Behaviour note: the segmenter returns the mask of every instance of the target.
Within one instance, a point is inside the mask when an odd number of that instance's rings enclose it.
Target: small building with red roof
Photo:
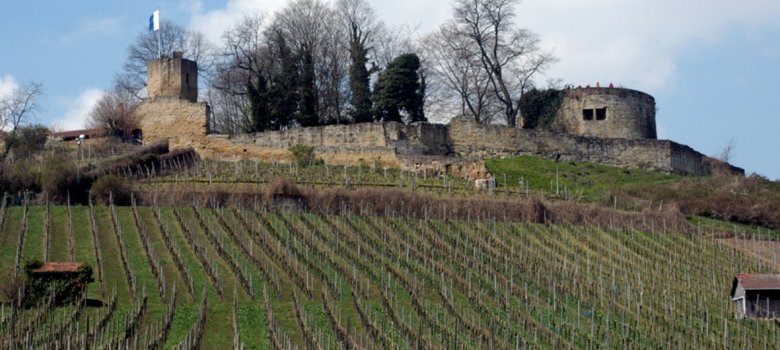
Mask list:
[[[45,274],[49,273],[58,274],[77,273],[83,264],[75,262],[45,262],[39,267],[31,270],[31,274]]]
[[[734,277],[731,292],[732,300],[735,304],[737,319],[752,318],[768,318],[772,319],[780,317],[780,275],[740,274]]]

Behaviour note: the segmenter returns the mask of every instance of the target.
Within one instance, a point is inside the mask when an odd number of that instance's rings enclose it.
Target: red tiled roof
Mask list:
[[[81,263],[73,262],[47,262],[42,264],[42,266],[36,269],[32,270],[33,273],[41,273],[64,272],[76,272],[82,266]]]
[[[735,278],[739,283],[743,289],[748,290],[769,290],[776,289],[780,290],[780,275],[762,275],[742,274],[738,274]]]

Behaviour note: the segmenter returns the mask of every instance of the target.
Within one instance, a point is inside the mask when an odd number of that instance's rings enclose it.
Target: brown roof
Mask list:
[[[744,274],[740,274],[735,277],[736,282],[737,280],[742,288],[746,290],[769,290],[776,289],[780,290],[780,275],[760,275]]]
[[[65,272],[76,272],[82,266],[81,263],[73,262],[47,262],[42,264],[42,266],[36,269],[32,270],[33,273],[42,273]]]

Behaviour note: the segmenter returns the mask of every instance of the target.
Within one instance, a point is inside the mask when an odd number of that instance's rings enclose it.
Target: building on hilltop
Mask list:
[[[731,291],[731,296],[735,306],[737,319],[752,318],[776,318],[780,317],[780,275],[762,275],[740,274],[734,278]]]
[[[176,97],[185,99],[191,102],[197,102],[198,94],[198,79],[197,62],[183,58],[183,53],[178,51],[173,53],[173,57],[169,58],[161,58],[152,60],[147,63],[148,79],[147,83],[148,95],[150,98],[163,97]]]
[[[182,52],[174,52],[173,57],[150,60],[147,65],[148,73],[147,81],[148,97],[135,111],[139,115],[141,130],[145,143],[149,144],[162,140],[168,140],[172,148],[192,147],[196,149],[205,139],[208,133],[208,123],[211,110],[206,102],[198,102],[197,62],[183,58]]]
[[[712,159],[686,146],[669,140],[656,140],[655,103],[653,96],[634,90],[610,87],[565,89],[561,104],[554,117],[554,129],[527,129],[478,124],[465,118],[455,118],[447,125],[423,123],[408,125],[392,122],[382,122],[300,128],[240,135],[218,135],[209,131],[210,108],[207,103],[197,101],[197,63],[183,58],[182,53],[175,53],[173,57],[156,59],[148,62],[148,82],[149,96],[137,109],[145,143],[167,140],[170,148],[192,148],[200,157],[225,160],[291,161],[290,147],[301,144],[313,147],[316,156],[330,164],[357,164],[364,162],[410,170],[428,169],[433,173],[443,173],[472,178],[485,174],[485,158],[531,155],[549,158],[557,156],[563,161],[581,161],[630,168],[636,168],[688,175],[709,175],[721,171],[744,174],[743,170]]]
[[[605,88],[599,87],[587,88],[564,89],[563,100],[556,116],[556,124],[565,132],[576,135],[606,138],[641,139],[657,139],[655,116],[655,100],[651,95],[635,90],[611,87]]]

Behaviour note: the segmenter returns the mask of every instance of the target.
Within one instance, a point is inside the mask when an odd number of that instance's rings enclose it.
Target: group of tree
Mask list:
[[[540,49],[538,35],[516,25],[516,0],[453,0],[453,17],[430,34],[420,36],[407,27],[392,28],[383,23],[366,0],[340,0],[330,3],[320,0],[294,0],[270,17],[257,13],[247,15],[223,34],[221,48],[212,44],[202,34],[163,20],[161,26],[162,57],[172,57],[174,51],[182,51],[185,58],[197,61],[201,78],[201,98],[209,102],[212,110],[211,129],[222,133],[236,133],[283,129],[291,127],[383,121],[413,122],[426,121],[429,115],[440,121],[461,114],[481,123],[499,122],[512,126],[518,125],[521,97],[534,86],[535,78],[556,60],[551,54]],[[143,32],[130,47],[127,60],[113,90],[92,114],[93,126],[108,126],[122,134],[128,128],[111,125],[103,110],[118,101],[128,106],[119,110],[131,110],[144,95],[147,62],[158,57],[157,39],[153,33]]]
[[[213,128],[227,133],[285,129],[289,127],[381,121],[413,122],[426,120],[422,107],[425,94],[425,79],[419,57],[415,53],[408,34],[401,30],[391,30],[382,23],[365,0],[340,0],[331,5],[318,0],[296,0],[270,18],[257,14],[247,16],[223,34],[224,47],[221,51],[221,58],[215,65],[215,73],[208,90],[208,97],[214,111]]]

